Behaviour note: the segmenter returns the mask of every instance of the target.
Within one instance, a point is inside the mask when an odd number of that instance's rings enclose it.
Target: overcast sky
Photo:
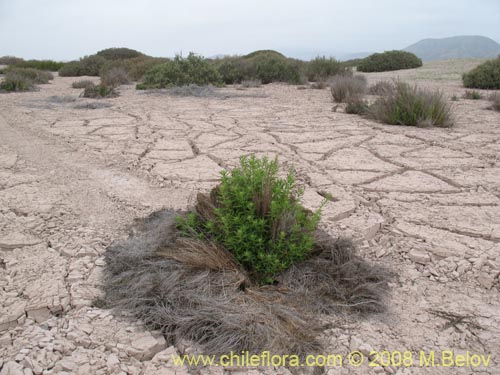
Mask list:
[[[373,52],[403,48],[423,38],[462,35],[485,35],[500,43],[500,0],[308,0],[110,0],[0,0],[0,55],[13,55],[25,58],[72,60],[108,47],[130,47],[155,56],[172,56],[177,53],[193,51],[208,57],[217,54],[243,54],[259,49],[276,49],[290,56],[302,58],[323,54],[338,56],[358,52]]]

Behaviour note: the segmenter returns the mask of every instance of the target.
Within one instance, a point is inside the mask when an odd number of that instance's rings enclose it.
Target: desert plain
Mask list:
[[[500,113],[488,109],[488,100],[465,100],[460,76],[479,61],[458,60],[430,63],[413,70],[365,74],[370,84],[395,77],[431,89],[439,89],[450,100],[455,124],[452,128],[424,128],[385,125],[356,115],[346,114],[342,105],[335,105],[328,89],[319,90],[283,84],[271,84],[253,88],[234,86],[213,89],[200,96],[177,97],[163,91],[141,92],[132,85],[121,85],[118,98],[92,100],[78,97],[81,90],[70,88],[75,78],[58,77],[35,92],[0,94],[0,361],[1,375],[42,374],[290,374],[288,368],[190,368],[172,366],[171,354],[190,352],[189,342],[170,347],[159,332],[148,331],[138,322],[95,305],[102,293],[103,251],[114,241],[125,237],[134,220],[162,209],[184,210],[192,206],[197,192],[207,191],[217,183],[221,170],[237,166],[240,155],[277,156],[284,167],[294,166],[299,183],[305,188],[303,205],[317,209],[326,194],[333,196],[324,208],[320,225],[334,236],[348,236],[357,242],[359,255],[371,262],[386,265],[392,272],[386,313],[362,316],[337,313],[324,318],[332,324],[323,334],[328,353],[346,354],[357,349],[368,357],[372,351],[412,351],[417,363],[413,366],[348,366],[326,369],[331,374],[500,374]],[[418,367],[418,352],[445,351],[492,356],[488,366]]]

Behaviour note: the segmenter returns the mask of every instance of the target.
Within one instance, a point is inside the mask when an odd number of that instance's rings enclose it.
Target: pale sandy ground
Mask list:
[[[347,354],[351,350],[411,350],[414,354],[414,367],[356,368],[348,366],[328,370],[330,374],[500,374],[500,300],[499,296],[500,248],[500,113],[487,110],[488,101],[461,100],[452,103],[457,125],[451,129],[425,129],[383,125],[352,115],[332,111],[333,104],[328,90],[298,90],[295,86],[273,85],[241,91],[231,87],[219,90],[221,95],[211,98],[178,98],[135,91],[133,86],[122,86],[120,97],[102,101],[113,105],[102,109],[74,109],[76,104],[90,102],[70,87],[75,78],[57,78],[38,92],[0,95],[0,368],[0,374],[185,374],[187,369],[173,368],[168,356],[177,349],[167,348],[161,335],[91,305],[99,291],[105,246],[122,237],[133,220],[162,208],[186,209],[192,202],[196,192],[214,186],[221,168],[234,166],[241,154],[280,155],[281,163],[295,165],[301,183],[306,187],[305,204],[315,206],[322,200],[318,192],[330,192],[335,199],[324,210],[322,224],[334,235],[349,235],[359,241],[360,253],[371,261],[386,264],[395,272],[387,313],[368,317],[329,317],[335,327],[325,332],[329,353]],[[434,63],[417,70],[367,75],[371,82],[400,75],[404,79],[461,96],[460,73],[477,62],[462,62]],[[493,354],[489,367],[419,368],[418,356],[420,352],[452,350],[456,353]],[[201,369],[202,374],[244,374],[245,370]],[[435,314],[433,309],[466,317],[453,323]],[[77,101],[57,104],[50,96],[71,96]],[[284,369],[267,368],[247,373],[289,373]]]

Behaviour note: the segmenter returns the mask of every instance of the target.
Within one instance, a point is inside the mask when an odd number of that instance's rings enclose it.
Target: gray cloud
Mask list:
[[[194,51],[209,56],[216,54],[239,54],[258,49],[277,49],[290,56],[309,57],[318,54],[336,55],[364,51],[378,51],[403,48],[423,38],[459,35],[484,35],[500,41],[500,0],[421,0],[417,2],[390,0],[358,0],[354,2],[331,0],[310,0],[306,1],[288,0],[185,0],[181,1],[163,0],[14,0],[0,0],[0,55],[15,55],[27,58],[48,58],[70,60],[112,46],[126,46],[157,56],[172,56],[180,52]]]

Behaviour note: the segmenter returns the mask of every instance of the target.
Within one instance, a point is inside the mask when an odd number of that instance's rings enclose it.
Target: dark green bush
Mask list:
[[[284,82],[294,84],[303,82],[304,69],[304,62],[298,60],[287,58],[279,53],[272,51],[263,50],[252,53],[243,57],[233,56],[226,57],[212,61],[212,64],[216,67],[224,82],[228,84],[239,83],[250,80],[254,81],[258,80],[265,84],[273,82]]]
[[[82,58],[78,61],[73,61],[66,63],[60,68],[59,73],[60,76],[68,77],[85,76],[99,76],[101,68],[105,65],[107,61],[104,57],[96,55],[90,55]]]
[[[13,56],[4,56],[0,57],[0,65],[15,65],[20,63],[24,61],[24,59]]]
[[[256,58],[254,57],[261,56],[272,56],[280,58],[286,58],[284,55],[277,51],[273,50],[259,50],[252,52],[242,57],[245,59]]]
[[[335,76],[345,70],[340,62],[333,58],[326,58],[325,56],[321,57],[319,56],[307,63],[306,67],[307,75],[308,80],[313,82],[324,81],[331,77]]]
[[[87,87],[88,86],[94,86],[94,84],[92,81],[88,80],[79,80],[81,81],[76,81],[72,83],[72,88],[79,89],[83,89]]]
[[[464,86],[468,88],[487,89],[500,89],[500,56],[498,58],[491,60],[485,62],[473,69],[469,72],[463,75],[463,82]]]
[[[369,114],[375,119],[382,122],[393,125],[426,126],[448,127],[452,126],[451,111],[447,101],[444,98],[442,93],[438,91],[433,92],[421,89],[416,86],[411,86],[405,83],[399,82],[394,82],[392,89],[385,95],[380,97],[370,108]]]
[[[60,68],[58,72],[59,76],[64,77],[77,77],[82,75],[81,72],[82,71],[80,62],[78,61],[71,61],[67,63],[66,63]]]
[[[210,64],[207,60],[200,56],[191,53],[185,58],[176,55],[175,59],[153,67],[145,74],[143,83],[137,85],[137,89],[156,89],[194,84],[202,86],[211,84],[218,85],[222,85],[222,78],[213,64]]]
[[[17,67],[26,68],[40,69],[38,70],[50,71],[54,72],[59,70],[63,65],[64,67],[64,63],[50,60],[26,60],[28,61],[24,61],[13,64]]]
[[[285,82],[293,84],[297,84],[302,82],[301,72],[299,63],[292,60],[276,56],[260,54],[252,58],[251,70],[256,79],[261,80],[263,84],[274,82]]]
[[[211,193],[216,206],[212,220],[205,220],[193,213],[178,221],[178,227],[184,234],[213,239],[232,252],[237,261],[246,268],[253,277],[262,284],[273,283],[275,275],[308,256],[314,244],[314,233],[320,218],[320,209],[313,214],[300,205],[302,191],[296,187],[293,170],[289,172],[286,178],[278,178],[278,160],[270,161],[266,158],[258,159],[253,156],[249,158],[244,157],[240,158],[240,167],[228,172],[223,172],[221,184]]]
[[[126,48],[110,48],[99,51],[96,55],[100,56],[108,60],[122,60],[140,57],[144,56],[144,54],[138,51],[132,49]]]
[[[329,81],[332,96],[335,102],[344,102],[350,99],[356,98],[362,96],[366,92],[367,82],[366,77],[362,75],[356,75],[345,74],[341,75],[338,75]]]
[[[422,66],[422,60],[412,53],[408,52],[394,50],[396,51],[387,51],[383,53],[375,53],[361,60],[357,66],[357,70],[363,72],[378,72],[417,68]]]
[[[482,99],[482,97],[481,93],[475,90],[466,90],[464,94],[464,97],[465,99],[478,100]]]
[[[112,87],[101,84],[97,85],[92,84],[85,87],[84,91],[81,96],[85,97],[86,98],[110,98],[118,96],[118,95],[114,88]]]
[[[253,78],[249,76],[248,69],[251,63],[245,59],[241,57],[235,56],[228,56],[226,57],[217,59],[212,61],[212,62],[217,69],[223,80],[225,84],[238,84],[245,80],[252,80]]]

